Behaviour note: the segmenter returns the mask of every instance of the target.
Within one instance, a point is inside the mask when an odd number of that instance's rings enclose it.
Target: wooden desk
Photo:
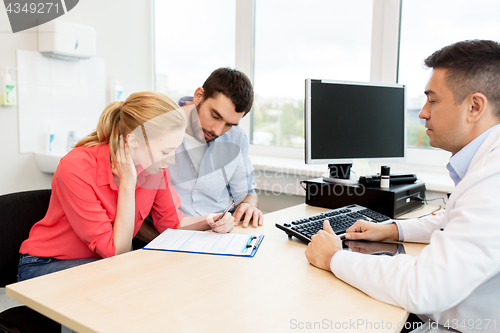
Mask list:
[[[302,325],[323,325],[332,331],[338,325],[349,325],[353,323],[373,323],[372,329],[366,324],[357,326],[355,332],[396,332],[397,322],[404,323],[408,314],[402,309],[377,301],[339,280],[332,273],[315,268],[307,262],[304,253],[306,245],[294,239],[290,241],[286,234],[275,227],[274,223],[311,214],[325,210],[303,204],[265,215],[265,226],[257,229],[237,227],[234,232],[265,234],[265,238],[254,258],[248,258],[140,250],[7,286],[6,295],[78,332],[272,332],[295,331]],[[417,255],[424,245],[406,244],[406,252],[411,255]],[[379,328],[383,320],[385,330]]]

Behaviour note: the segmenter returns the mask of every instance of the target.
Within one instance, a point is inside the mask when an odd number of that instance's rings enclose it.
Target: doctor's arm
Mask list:
[[[497,221],[490,216],[497,216],[500,212],[494,197],[485,195],[478,195],[476,191],[470,191],[456,200],[456,208],[449,212],[449,221],[443,229],[432,233],[430,244],[424,248],[418,257],[400,255],[393,257],[364,255],[347,251],[339,251],[331,258],[330,269],[337,277],[376,299],[394,305],[402,307],[413,313],[439,313],[454,306],[466,298],[479,286],[487,281],[500,271],[497,262],[500,251],[497,246],[500,233]],[[486,215],[484,207],[488,207]],[[368,281],[365,276],[371,277]]]
[[[311,237],[311,241],[306,250],[305,255],[310,263],[319,268],[326,270],[330,270],[330,263],[333,257],[338,251],[342,250],[342,244],[340,239],[333,231],[328,221],[325,219],[323,226],[324,228]],[[390,239],[398,239],[398,228],[396,224],[378,224],[362,220],[359,220],[346,231],[346,238],[352,240],[359,240],[380,241]]]

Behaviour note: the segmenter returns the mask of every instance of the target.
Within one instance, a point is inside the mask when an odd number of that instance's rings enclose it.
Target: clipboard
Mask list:
[[[265,235],[259,235],[232,233],[221,234],[207,231],[180,230],[174,229],[167,229],[143,248],[145,250],[155,250],[179,252],[219,255],[247,257],[254,257]]]

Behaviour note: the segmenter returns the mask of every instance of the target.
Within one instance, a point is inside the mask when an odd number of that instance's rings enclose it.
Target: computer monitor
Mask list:
[[[329,164],[332,178],[349,178],[350,166],[355,159],[366,159],[370,162],[376,162],[380,163],[404,161],[406,156],[406,125],[405,121],[406,99],[406,86],[398,84],[368,83],[328,80],[306,79],[305,100],[305,160],[307,164]]]

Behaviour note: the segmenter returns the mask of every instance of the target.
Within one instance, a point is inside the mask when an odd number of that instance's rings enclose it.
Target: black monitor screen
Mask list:
[[[310,110],[306,109],[306,132],[308,131],[307,121],[310,122],[310,132],[305,135],[311,141],[305,143],[310,150],[310,160],[321,160],[328,163],[335,163],[334,159],[366,159],[405,158],[405,85],[392,85],[332,82],[317,80],[311,80],[310,89]]]

